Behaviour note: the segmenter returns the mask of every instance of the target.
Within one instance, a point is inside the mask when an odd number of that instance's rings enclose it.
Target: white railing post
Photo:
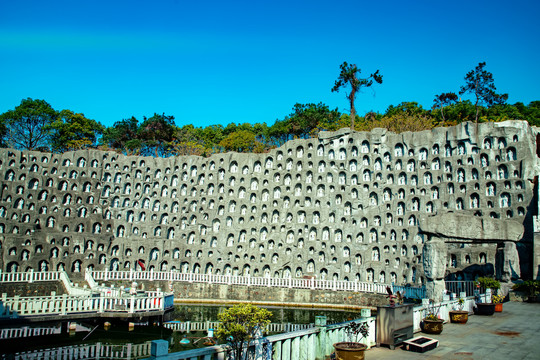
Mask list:
[[[61,307],[60,311],[62,315],[65,315],[67,310],[67,294],[63,294],[62,299]]]
[[[99,313],[103,313],[104,312],[104,308],[105,296],[103,293],[100,293],[100,295],[98,299],[99,303]]]
[[[133,294],[130,299],[129,313],[134,313],[135,303],[135,298]]]

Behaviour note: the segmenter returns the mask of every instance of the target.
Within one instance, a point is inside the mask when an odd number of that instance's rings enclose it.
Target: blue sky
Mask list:
[[[359,94],[356,104],[359,114],[372,110],[383,112],[389,106],[405,101],[416,101],[428,108],[432,106],[434,94],[451,91],[457,92],[465,74],[483,60],[487,62],[487,70],[493,73],[498,92],[509,93],[509,103],[540,100],[540,20],[540,2],[536,1],[366,1],[188,1],[180,0],[144,1],[0,1],[0,113],[12,109],[27,97],[47,100],[56,110],[71,109],[108,126],[124,118],[150,116],[156,112],[175,116],[177,126],[193,123],[196,127],[216,124],[265,122],[269,124],[289,114],[295,103],[322,102],[343,112],[350,111],[344,93],[330,93],[342,62],[356,63],[365,76],[379,69],[383,76],[384,83]]]

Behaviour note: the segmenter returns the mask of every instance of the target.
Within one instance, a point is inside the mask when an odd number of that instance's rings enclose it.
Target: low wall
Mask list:
[[[25,297],[26,296],[37,296],[50,295],[52,291],[59,295],[65,294],[67,293],[63,285],[60,281],[44,281],[46,282],[32,283],[25,283],[21,282],[13,283],[0,283],[0,294],[6,293],[8,297],[19,296]]]
[[[369,306],[386,305],[388,301],[384,295],[345,291],[319,290],[250,286],[232,286],[220,284],[190,283],[172,283],[172,290],[167,281],[146,281],[138,283],[138,288],[142,287],[146,290],[152,290],[160,288],[164,291],[173,291],[175,302],[203,302],[220,303],[244,301],[285,305],[331,306],[346,307]],[[130,287],[131,283],[126,281],[105,282],[118,288],[119,286]]]

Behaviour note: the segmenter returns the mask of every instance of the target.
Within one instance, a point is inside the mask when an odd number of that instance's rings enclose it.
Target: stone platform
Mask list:
[[[374,347],[366,352],[366,359],[372,360],[383,359],[476,359],[540,359],[540,341],[538,341],[538,335],[540,331],[540,303],[529,303],[509,302],[504,304],[502,313],[496,313],[492,316],[470,316],[467,324],[444,324],[444,331],[439,335],[426,335],[439,341],[439,346],[435,349],[422,354],[403,350],[399,348],[392,350],[384,347],[378,348]],[[423,333],[418,333],[414,335],[419,337]]]

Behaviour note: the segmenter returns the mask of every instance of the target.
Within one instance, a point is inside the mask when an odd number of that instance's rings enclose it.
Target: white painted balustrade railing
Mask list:
[[[184,332],[207,331],[210,329],[216,330],[218,328],[219,322],[215,321],[196,322],[188,321],[183,322],[181,321],[170,321],[164,323],[163,326],[174,331],[180,332]],[[313,328],[315,324],[304,324],[282,323],[272,323],[267,326],[267,332],[272,333],[279,333],[288,332]]]
[[[35,272],[31,270],[27,272],[14,272],[2,273],[0,269],[0,283],[29,283],[49,281],[61,281],[69,295],[90,295],[90,290],[88,289],[79,287],[72,284],[66,272],[62,271]]]
[[[386,294],[386,287],[392,285],[377,283],[353,281],[281,278],[267,277],[259,277],[228,275],[205,274],[193,273],[184,273],[173,271],[164,272],[146,271],[90,271],[91,275],[94,281],[136,281],[140,280],[151,281],[159,281],[219,284],[253,286],[295,288],[317,290],[350,291]]]
[[[148,294],[144,296],[129,296],[107,297],[101,295],[96,297],[92,296],[74,296],[65,294],[57,296],[54,293],[49,296],[29,297],[21,297],[19,296],[9,297],[4,293],[1,298],[2,304],[0,311],[0,318],[14,318],[22,316],[64,315],[78,313],[126,312],[130,313],[152,311],[163,311],[167,307],[172,306],[172,295],[167,295],[162,293]]]
[[[9,357],[9,359],[18,360],[49,360],[66,359],[73,360],[94,359],[109,360],[107,359],[132,360],[140,359],[150,356],[151,341],[140,344],[135,344],[117,345],[97,343],[95,344],[86,344],[39,350],[16,353],[13,357]],[[7,359],[4,355],[1,359]]]
[[[41,281],[60,281],[60,278],[62,271],[35,272],[31,270],[27,272],[2,272],[0,269],[0,282],[8,283],[15,282],[20,282],[31,283]]]
[[[337,342],[346,341],[350,341],[345,332],[345,328],[349,322],[330,325],[323,325],[281,334],[264,337],[257,340],[249,350],[252,355],[251,359],[260,360],[289,360],[312,359],[323,359],[334,352],[333,344]],[[153,356],[148,359],[165,360],[226,360],[229,349],[226,345],[218,345],[203,348],[169,354],[165,352],[161,353],[155,348]],[[365,322],[369,324],[369,333],[367,338],[358,338],[351,340],[362,342],[370,347],[376,344],[375,333],[375,317],[368,317],[354,321],[359,322]]]
[[[255,360],[322,360],[334,352],[333,344],[337,342],[349,341],[344,331],[347,322],[333,325],[319,326],[301,330],[265,337],[258,340],[250,350]],[[149,359],[162,360],[223,360],[227,359],[228,346],[214,346],[193,350],[167,354],[154,353]],[[414,332],[420,331],[420,323],[430,309],[435,309],[440,318],[449,321],[449,311],[456,309],[458,305],[458,299],[445,300],[432,306],[428,305],[429,299],[424,299],[422,305],[415,306],[413,312]],[[370,347],[376,344],[376,317],[368,317],[354,321],[359,322],[367,322],[369,326],[369,334],[366,339],[357,339],[357,341],[364,343]],[[465,301],[463,309],[472,314],[476,299],[472,297],[466,297],[464,292],[461,296]],[[480,295],[480,301],[485,302],[489,301],[489,295]],[[211,326],[215,329],[218,323],[211,323],[205,327]]]

